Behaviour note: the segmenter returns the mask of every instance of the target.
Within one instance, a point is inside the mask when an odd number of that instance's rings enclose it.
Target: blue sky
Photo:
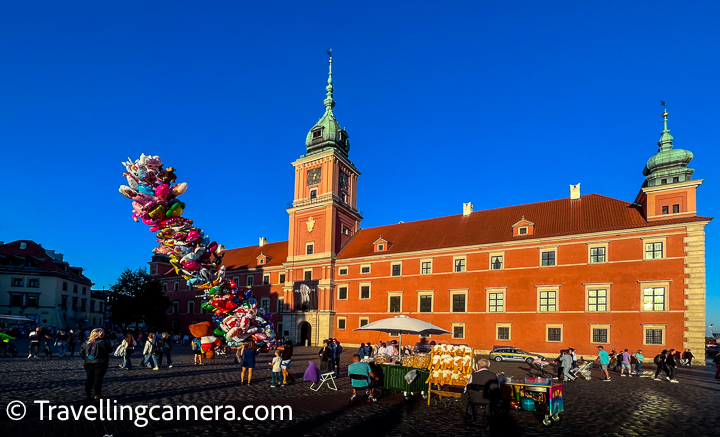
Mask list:
[[[130,202],[116,192],[123,182],[121,160],[157,153],[189,184],[186,215],[227,247],[254,245],[262,235],[275,242],[287,239],[286,202],[291,201],[294,173],[290,163],[304,152],[305,135],[323,113],[328,48],[334,48],[335,114],[351,136],[351,159],[362,172],[357,199],[367,227],[461,213],[461,203],[472,201],[476,210],[567,197],[570,183],[582,182],[582,193],[597,193],[633,202],[641,184],[643,164],[656,152],[662,126],[660,100],[667,100],[675,146],[694,152],[695,179],[708,178],[699,189],[698,206],[701,215],[718,216],[718,187],[713,164],[718,162],[720,39],[716,19],[720,10],[718,2],[551,2],[271,2],[48,2],[0,2],[0,141],[8,185],[0,196],[0,240],[32,239],[63,254],[73,264],[82,266],[99,287],[111,285],[124,268],[145,265],[155,241],[145,226],[132,222]],[[707,227],[708,321],[720,325],[720,286],[717,222]]]

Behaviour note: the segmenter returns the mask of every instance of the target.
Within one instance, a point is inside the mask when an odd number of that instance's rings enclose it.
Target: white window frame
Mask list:
[[[343,316],[339,316],[338,318],[337,316],[337,325],[336,325],[338,330],[347,330],[347,318]],[[341,319],[344,323],[344,327],[340,327],[340,323]]]
[[[662,346],[666,345],[667,341],[667,324],[642,324],[643,330],[642,329],[643,341],[643,345],[650,346]],[[657,329],[662,330],[662,344],[647,344],[647,329]]]
[[[271,304],[271,298],[269,297],[261,297],[260,300],[260,308],[264,308],[263,303],[263,302],[267,302],[267,311],[270,312]]]
[[[337,296],[337,300],[348,300],[349,296],[349,284],[345,283],[341,284],[337,284],[337,291],[338,289]],[[346,290],[345,298],[341,298],[340,295],[340,288],[345,288]]]
[[[520,226],[522,227],[518,227],[518,236],[523,235],[528,235],[528,226]]]
[[[486,313],[502,313],[507,312],[507,287],[497,287],[495,288],[486,288]],[[491,294],[498,294],[498,293],[503,295],[503,300],[502,298],[503,304],[502,311],[490,311],[490,298]]]
[[[285,300],[284,296],[279,296],[276,303],[276,312],[279,313],[283,313],[285,308],[284,302]]]
[[[560,285],[554,285],[552,286],[536,286],[537,292],[537,307],[536,309],[537,313],[552,313],[559,312],[559,294]],[[542,305],[541,306],[542,293],[546,293],[549,292],[555,292],[555,309],[551,311],[541,311]],[[550,299],[547,296],[546,299]]]
[[[637,281],[640,285],[640,311],[650,313],[660,313],[669,311],[670,293],[670,284],[673,280],[661,280],[657,281]],[[645,293],[645,289],[650,289],[650,288],[654,289],[659,288],[664,288],[664,309],[662,310],[646,309],[644,301]]]
[[[503,270],[505,269],[505,251],[501,251],[497,252],[491,252],[488,254],[488,258],[489,262],[488,267],[489,270]],[[501,267],[498,269],[494,269],[492,261],[493,257],[500,257],[502,258],[501,263]]]
[[[286,281],[287,276],[286,273],[278,273],[278,284],[283,285]]]
[[[311,268],[307,269],[303,269],[303,281],[305,281],[306,272],[310,272],[310,279],[308,280],[313,280],[313,269]]]
[[[371,282],[362,282],[358,284],[358,296],[359,300],[371,300],[372,298],[372,289]],[[363,299],[362,294],[362,287],[364,287],[365,286],[369,287],[368,288],[368,297]]]
[[[435,291],[433,290],[423,290],[417,292],[417,313],[424,314],[430,314],[434,313],[434,307],[435,301],[434,297]],[[431,305],[430,312],[421,311],[421,296],[431,296]]]
[[[360,269],[360,274],[371,274],[372,270],[371,269],[371,264],[361,264]],[[366,268],[369,270],[367,272],[363,272],[363,269]]]
[[[459,314],[468,312],[468,295],[469,289],[449,289],[450,299],[450,304],[449,309],[451,313],[455,313]],[[453,298],[456,295],[465,295],[464,307],[464,311],[454,311]]]
[[[609,252],[608,250],[609,242],[605,241],[601,242],[593,242],[587,243],[588,256],[587,260],[588,264],[604,264],[608,262],[608,256]],[[592,260],[592,249],[596,249],[598,248],[604,248],[605,252],[604,257],[604,261],[600,261],[594,262]]]
[[[403,291],[389,291],[391,292],[387,292],[388,296],[387,307],[387,312],[390,314],[402,314],[403,312]],[[392,296],[393,297],[400,297],[400,310],[397,312],[391,312],[390,308],[390,304]]]
[[[562,343],[564,340],[564,323],[545,323],[545,335],[546,339],[545,341],[549,343]],[[560,340],[549,340],[549,329],[551,329],[552,328],[560,328]]]
[[[248,274],[246,277],[246,286],[254,286],[254,274]]]
[[[611,311],[611,287],[613,283],[584,283],[585,291],[585,307],[584,311],[587,313],[607,313]],[[606,311],[590,311],[590,290],[606,290]],[[594,305],[598,305],[597,303]]]
[[[343,276],[348,275],[349,269],[346,265],[345,267],[339,267],[338,270],[338,276]],[[345,271],[343,274],[343,270]]]
[[[196,314],[195,311],[195,301],[193,300],[188,300],[186,304],[186,314]],[[190,308],[192,305],[193,310],[191,313]]]
[[[269,285],[271,284],[270,279],[271,275],[269,274],[264,274],[263,277],[262,285]],[[267,277],[267,281],[265,280]]]
[[[423,275],[432,275],[433,271],[433,259],[421,259],[420,262],[420,274]],[[428,273],[424,273],[423,270],[423,264],[426,263],[430,263],[430,270]]]
[[[554,247],[539,247],[539,266],[545,268],[558,266],[558,250],[557,246],[552,246]],[[543,253],[547,253],[548,252],[554,252],[554,264],[545,266],[543,265],[543,261],[542,259]]]
[[[642,239],[642,259],[648,261],[667,258],[667,237],[647,237]],[[662,256],[658,258],[647,258],[646,244],[650,244],[651,243],[663,243],[662,250]]]
[[[590,323],[589,325],[590,329],[589,334],[589,342],[592,344],[597,344],[601,345],[606,344],[611,344],[611,328],[612,324],[594,324]],[[593,329],[607,329],[607,342],[597,342],[593,341]]]
[[[390,276],[393,277],[401,277],[402,275],[402,263],[401,261],[399,262],[393,262],[391,263],[391,267]],[[400,274],[396,276],[393,276],[393,266],[397,266],[395,265],[400,266]]]
[[[366,325],[369,324],[369,317],[359,317],[358,322],[358,327],[361,327]],[[366,322],[365,324],[362,323],[364,319],[365,323]]]
[[[495,340],[498,341],[512,341],[512,323],[495,323]],[[508,328],[508,334],[509,338],[507,339],[500,339],[499,336],[499,328]]]
[[[314,248],[314,241],[310,241],[305,243],[305,254],[303,255],[309,256],[314,255],[316,254]],[[312,247],[312,252],[314,253],[310,254],[308,253],[308,249],[311,247]]]
[[[466,337],[466,323],[452,323],[451,326],[451,338],[454,340],[461,339],[465,339]],[[463,333],[462,337],[456,337],[455,334],[455,328],[457,327],[461,327],[463,331]]]
[[[454,256],[453,259],[453,264],[452,268],[453,268],[452,272],[455,273],[462,273],[467,272],[467,257],[468,256],[465,255],[461,256]],[[461,260],[463,261],[463,268],[461,271],[457,271],[456,268],[456,263]]]

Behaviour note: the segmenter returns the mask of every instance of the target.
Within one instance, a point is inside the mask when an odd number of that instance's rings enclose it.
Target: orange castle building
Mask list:
[[[712,218],[697,216],[696,190],[703,180],[692,180],[691,152],[673,148],[664,112],[664,127],[657,154],[650,158],[644,171],[646,179],[634,203],[594,194],[580,196],[580,183],[570,187],[570,198],[475,212],[471,204],[463,204],[463,214],[420,221],[363,229],[357,203],[358,171],[349,159],[350,141],[334,116],[331,58],[324,115],[306,136],[306,153],[293,163],[295,170],[294,202],[287,210],[289,217],[288,241],[272,243],[261,237],[260,245],[228,250],[224,260],[228,275],[240,285],[251,285],[257,301],[271,313],[278,335],[298,343],[316,345],[331,336],[349,344],[388,338],[387,334],[352,331],[370,322],[401,314],[427,321],[453,332],[433,339],[445,343],[469,344],[479,351],[506,344],[548,354],[570,345],[588,356],[600,345],[646,350],[646,354],[668,347],[703,350],[705,326],[705,227]],[[162,256],[153,256],[150,272],[165,283],[173,305],[168,318],[172,331],[186,331],[189,324],[211,318],[201,308],[197,290],[190,290]]]

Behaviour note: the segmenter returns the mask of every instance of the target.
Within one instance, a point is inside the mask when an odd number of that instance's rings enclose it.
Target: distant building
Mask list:
[[[566,347],[577,347],[582,355],[592,354],[599,345],[645,350],[649,357],[665,348],[703,348],[705,329],[705,227],[712,219],[698,215],[696,191],[704,180],[692,180],[691,152],[673,147],[666,114],[657,153],[646,162],[643,182],[633,203],[596,194],[580,195],[580,184],[571,185],[568,198],[475,212],[471,203],[463,204],[463,214],[361,229],[362,212],[357,209],[357,184],[360,173],[349,159],[349,136],[335,119],[332,80],[330,73],[324,115],[306,135],[306,153],[293,162],[295,177],[293,202],[287,208],[289,218],[288,241],[272,243],[261,237],[259,245],[226,251],[227,275],[241,286],[250,285],[259,304],[270,310],[277,333],[296,342],[316,344],[331,336],[349,344],[388,338],[387,334],[352,331],[374,321],[400,315],[421,319],[451,331],[436,341],[470,345],[482,351],[497,345],[514,346],[547,353]],[[151,273],[166,285],[166,294],[173,303],[169,321],[175,329],[185,330],[190,322],[210,319],[211,315],[198,310],[202,302],[198,290],[189,290],[164,257],[152,257]],[[418,183],[438,184],[437,173],[445,184],[475,182],[440,165],[435,175],[422,175],[387,169],[388,190],[396,177],[415,178]],[[480,161],[475,183],[482,191],[488,182]],[[429,157],[442,162],[442,155]]]
[[[106,327],[107,313],[107,306],[108,296],[106,290],[91,290],[91,298],[88,319],[90,326],[97,327]]]
[[[19,240],[5,244],[0,241],[0,313],[7,315],[19,315],[27,317],[35,321],[28,323],[61,328],[85,328],[95,326],[91,323],[92,281],[83,274],[83,268],[71,266],[63,259],[63,255],[52,250],[48,250],[31,240]]]

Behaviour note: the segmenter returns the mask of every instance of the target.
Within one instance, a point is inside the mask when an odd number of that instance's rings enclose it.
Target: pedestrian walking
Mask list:
[[[171,355],[172,349],[172,341],[170,336],[167,332],[163,332],[160,340],[158,346],[159,351],[158,358],[158,367],[162,365],[163,357],[167,358],[168,369],[173,367]]]
[[[328,340],[323,340],[323,346],[320,350],[318,354],[320,358],[320,365],[319,367],[321,371],[325,371],[330,370],[329,364],[332,360],[332,350]]]
[[[666,360],[666,365],[668,372],[667,379],[671,382],[676,383],[680,382],[674,377],[676,376],[678,364],[676,350],[671,348],[668,352]]]
[[[631,376],[631,357],[627,349],[623,349],[625,350],[619,354],[619,358],[621,366],[621,372],[620,372],[622,377],[626,376],[624,371],[627,371],[627,376]]]
[[[572,368],[572,356],[568,350],[564,350],[561,356],[561,362],[563,370],[563,378],[564,382],[569,382],[575,379],[570,373],[570,371]]]
[[[55,345],[58,347],[59,357],[64,357],[67,352],[68,341],[69,337],[64,330],[60,330],[56,338]]]
[[[282,360],[281,364],[281,368],[283,379],[282,385],[292,384],[296,381],[289,371],[293,353],[293,345],[290,339],[287,339],[283,345],[278,349],[282,351],[281,356]]]
[[[74,357],[75,349],[79,341],[78,335],[73,328],[69,330],[68,339],[68,346],[69,352],[71,357]]]
[[[191,350],[193,351],[194,359],[194,365],[203,365],[202,360],[203,352],[200,338],[194,338],[191,343]]]
[[[343,351],[343,348],[339,340],[335,338],[333,340],[335,347],[334,351],[335,353],[334,362],[335,376],[338,377],[340,376],[340,363],[341,355]]]
[[[184,345],[188,343],[189,339],[189,338],[188,334],[184,334],[182,338],[182,344]]]
[[[598,354],[598,358],[602,372],[603,372],[605,377],[603,381],[609,382],[611,380],[609,376],[608,368],[610,361],[609,354],[605,351],[603,346],[597,346],[598,350],[599,350]]]
[[[278,349],[275,352],[275,356],[269,364],[272,368],[272,376],[271,387],[275,388],[278,384],[279,386],[282,376],[282,371],[281,367],[282,359],[281,357],[282,351]]]
[[[670,381],[670,373],[667,367],[666,361],[668,350],[662,350],[661,354],[656,355],[653,361],[657,368],[655,375],[653,379],[660,382],[659,375],[662,370],[666,373],[666,378]]]
[[[141,364],[141,367],[146,367],[153,368],[153,370],[159,370],[157,355],[158,353],[156,342],[156,335],[153,333],[149,333],[147,337],[143,351],[144,358]]]
[[[87,342],[81,346],[80,354],[84,361],[84,368],[86,372],[86,381],[85,385],[86,399],[90,401],[93,389],[95,394],[94,399],[100,399],[104,375],[107,371],[109,363],[110,345],[105,339],[105,331],[101,328],[96,328],[89,334]]]
[[[121,368],[131,370],[132,366],[131,357],[134,352],[137,345],[132,334],[128,333],[125,337],[123,341],[120,346],[122,348],[123,352],[122,356],[123,360],[120,366]]]
[[[684,352],[682,357],[684,362],[686,366],[691,367],[692,363],[692,361],[695,357],[691,350],[692,349],[686,349]]]
[[[577,368],[577,357],[576,350],[577,349],[571,348],[569,349],[572,359],[572,367],[573,369]]]
[[[635,372],[637,375],[641,375],[642,373],[641,369],[642,367],[643,362],[645,358],[642,354],[642,350],[638,350],[634,355],[636,360],[635,368]]]
[[[561,380],[560,379],[563,374],[563,363],[562,359],[564,355],[564,350],[560,350],[559,352],[559,356],[554,360],[557,364],[557,376],[555,379]]]
[[[249,385],[251,382],[253,370],[255,366],[255,362],[257,347],[255,342],[253,339],[249,339],[247,343],[245,344],[238,350],[237,355],[238,361],[240,361],[242,367],[241,376],[241,385],[244,381],[246,372],[247,371],[248,375],[247,384]]]

